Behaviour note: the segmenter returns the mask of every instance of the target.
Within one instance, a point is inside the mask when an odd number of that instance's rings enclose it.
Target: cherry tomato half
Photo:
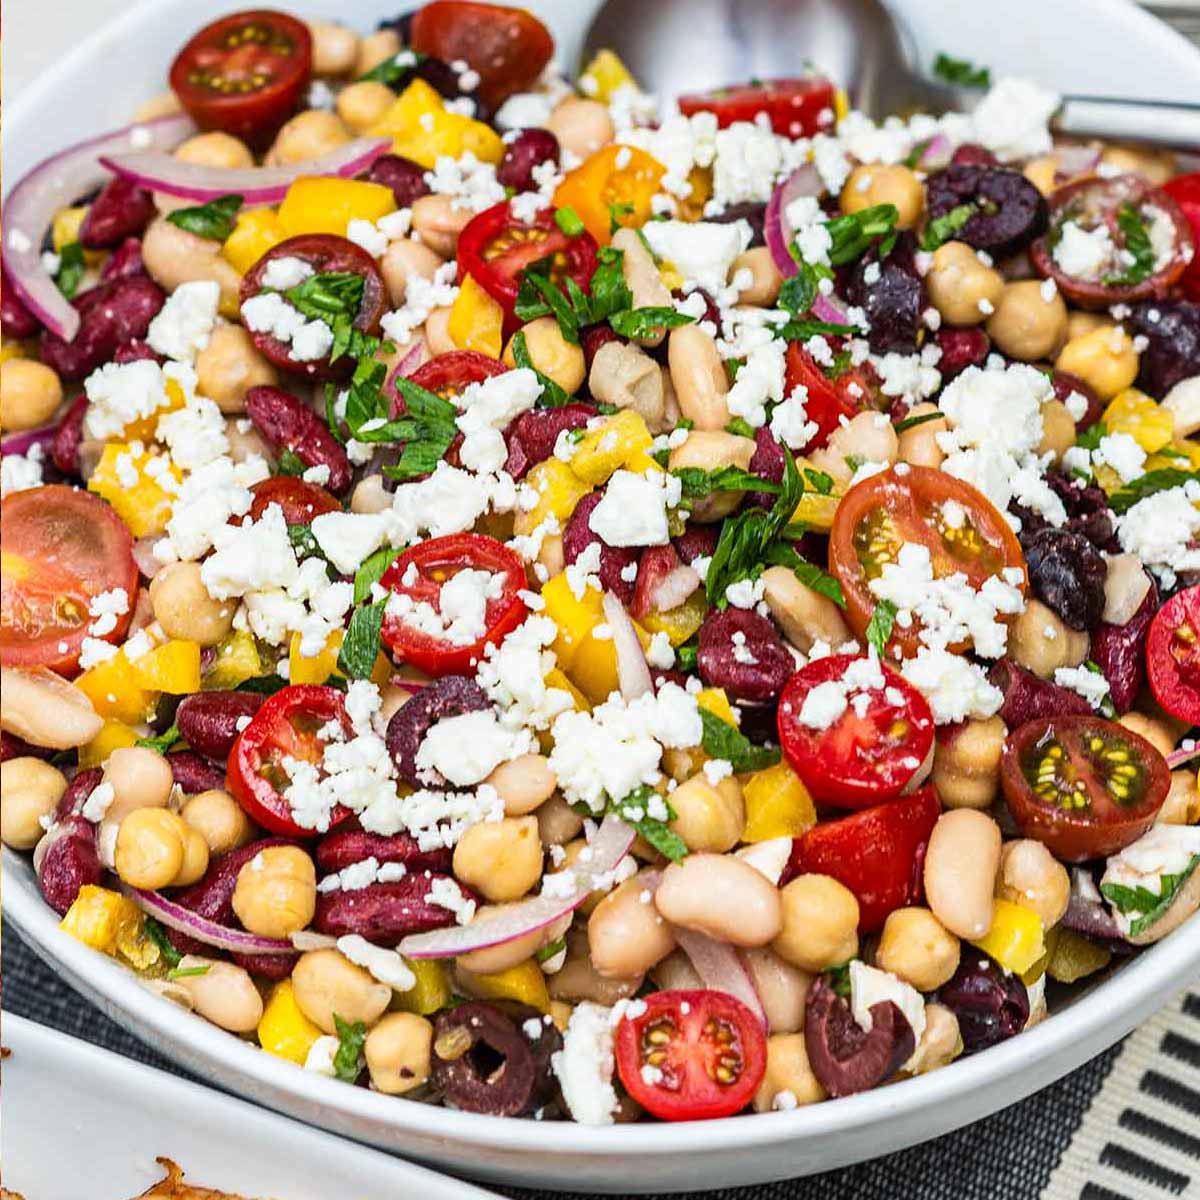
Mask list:
[[[447,63],[464,59],[480,76],[479,96],[489,107],[496,108],[510,95],[530,88],[552,57],[554,48],[553,38],[545,26],[530,13],[522,9],[463,0],[434,0],[417,10],[412,19],[410,35],[411,48],[419,53],[431,55]]]
[[[555,191],[553,202],[556,208],[571,207],[598,244],[606,245],[611,239],[611,224],[615,220],[618,225],[640,227],[652,216],[651,199],[658,191],[666,167],[642,149],[612,144],[597,151],[566,175]]]
[[[411,664],[430,676],[473,674],[487,644],[497,644],[526,617],[526,606],[517,593],[527,585],[522,559],[501,542],[485,534],[463,533],[428,540],[404,552],[385,572],[380,585],[400,597],[407,597],[413,609],[407,616],[396,612],[390,600],[383,619],[382,637],[397,659]],[[484,593],[482,625],[467,611],[477,600],[465,591],[457,596],[452,607],[443,603],[443,587],[465,570],[490,573],[494,579]],[[448,628],[444,635],[428,631],[441,625]],[[453,633],[455,625],[467,627]]]
[[[91,494],[62,485],[48,485],[9,494],[0,504],[3,546],[0,556],[0,663],[13,666],[45,666],[64,674],[76,671],[82,643],[93,620],[88,610],[94,597],[109,590],[123,589],[128,599],[128,611],[118,616],[114,628],[100,637],[111,642],[121,641],[129,625],[136,599],[139,573],[132,555],[133,541],[127,527],[107,504]]]
[[[460,283],[469,275],[505,309],[506,331],[515,330],[517,323],[514,313],[522,272],[534,263],[549,259],[549,278],[559,286],[567,275],[586,291],[597,264],[597,244],[587,231],[572,236],[563,232],[556,223],[552,209],[542,209],[528,223],[516,217],[506,201],[480,212],[460,233],[457,251]]]
[[[506,372],[509,368],[502,362],[477,351],[465,350],[455,350],[437,356],[417,369],[409,378],[412,383],[445,399],[452,399],[458,395],[468,386]]]
[[[1049,231],[1031,245],[1029,252],[1032,265],[1041,276],[1053,278],[1064,295],[1082,307],[1094,309],[1166,297],[1193,259],[1195,249],[1191,227],[1176,201],[1166,191],[1154,188],[1139,175],[1127,174],[1110,179],[1086,178],[1059,189],[1051,196]],[[1084,276],[1067,273],[1055,257],[1054,252],[1068,221],[1089,232],[1105,229],[1117,253],[1094,274]],[[1129,238],[1121,216],[1131,210],[1138,216],[1142,231],[1150,240],[1154,262],[1135,276],[1119,254],[1129,248]],[[1164,221],[1166,249],[1159,249],[1155,226]]]
[[[1200,301],[1200,172],[1175,177],[1163,185],[1163,189],[1177,204],[1191,227],[1195,252],[1190,263],[1181,278],[1180,283],[1186,296],[1193,301]]]
[[[296,476],[277,475],[259,482],[250,489],[254,498],[247,518],[257,522],[270,504],[279,504],[288,525],[309,525],[315,516],[334,511],[341,511],[341,505],[325,488]]]
[[[1079,862],[1109,856],[1131,844],[1150,828],[1170,786],[1170,773],[1163,755],[1147,740],[1120,725],[1091,715],[1061,715],[1029,721],[1008,736],[1001,763],[1001,783],[1008,806],[1023,835],[1042,841],[1060,861]]]
[[[731,1116],[747,1106],[761,1082],[766,1068],[766,1040],[760,1021],[743,1002],[726,993],[710,990],[666,990],[645,997],[644,1009],[638,1017],[622,1016],[615,1033],[615,1057],[620,1078],[628,1094],[654,1116],[667,1121],[690,1121]]]
[[[857,637],[863,638],[877,602],[868,583],[881,574],[884,564],[895,561],[904,543],[921,543],[929,549],[935,578],[964,573],[971,588],[978,590],[989,577],[1011,568],[1020,571],[1019,591],[1026,591],[1027,575],[1020,545],[1003,515],[976,488],[937,469],[909,465],[903,474],[893,468],[870,477],[849,490],[838,505],[830,536],[830,571],[838,578],[846,598],[846,619]],[[915,617],[907,628],[896,621],[888,647],[899,646],[904,655],[916,654],[920,624]],[[951,502],[955,505],[952,520],[945,515]],[[971,643],[966,641],[951,648],[964,651]]]
[[[840,807],[861,809],[899,796],[925,766],[933,750],[934,724],[928,703],[921,694],[888,665],[877,665],[885,685],[876,689],[851,691],[849,698],[843,694],[844,711],[825,727],[814,727],[800,721],[807,697],[823,684],[835,685],[826,691],[836,699],[838,683],[846,678],[848,668],[869,678],[873,673],[865,656],[837,654],[814,660],[794,673],[781,694],[777,720],[781,745],[789,763],[818,801]]]
[[[860,907],[860,932],[877,932],[893,910],[920,903],[923,893],[923,869],[925,848],[942,809],[933,787],[923,787],[908,796],[864,810],[838,820],[822,822],[794,840],[792,853],[780,883],[786,883],[800,873],[817,873],[832,876],[855,894]]]
[[[789,345],[785,361],[785,394],[790,395],[799,385],[807,389],[805,408],[808,419],[817,424],[817,432],[809,442],[807,449],[814,450],[825,446],[830,436],[838,427],[843,417],[848,419],[865,410],[867,398],[870,394],[865,376],[857,370],[848,371],[831,381],[801,343],[795,341]]]
[[[312,48],[310,32],[303,22],[278,11],[256,10],[229,15],[204,27],[187,42],[172,64],[168,81],[184,109],[202,129],[225,131],[259,147],[264,147],[299,105],[312,70]]]
[[[1163,709],[1172,716],[1193,725],[1200,724],[1200,585],[1183,590],[1172,597],[1155,615],[1149,631],[1146,653],[1149,682],[1154,696]]]
[[[753,122],[760,113],[767,113],[775,134],[792,139],[809,136],[832,127],[834,120],[835,88],[829,80],[815,74],[801,78],[763,80],[744,85],[716,89],[706,93],[681,95],[678,100],[680,111],[687,117],[699,112],[711,112],[716,115],[719,128],[725,128],[736,122]]]
[[[288,757],[321,766],[325,743],[318,735],[322,727],[335,719],[350,733],[350,723],[345,711],[344,694],[336,688],[314,685],[290,685],[268,698],[236,739],[228,760],[227,787],[248,815],[265,830],[284,837],[307,838],[325,831],[297,824],[290,801],[283,794],[291,780],[283,764]],[[340,804],[331,810],[328,828],[334,828],[353,814]]]

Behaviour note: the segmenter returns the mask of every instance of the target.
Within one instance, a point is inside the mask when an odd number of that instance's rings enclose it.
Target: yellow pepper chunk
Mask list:
[[[829,531],[832,527],[835,512],[845,489],[835,480],[829,494],[823,494],[810,485],[809,477],[805,475],[806,489],[793,514],[792,521],[805,524],[808,528],[819,531]],[[798,456],[796,462],[802,474],[806,469],[815,470],[811,463]]]
[[[469,151],[481,162],[498,163],[503,153],[504,145],[499,136],[486,124],[446,109],[440,95],[424,80],[414,79],[384,113],[377,123],[367,131],[370,136],[389,136],[393,138],[393,152],[432,170],[440,156],[460,158]]]
[[[581,499],[591,491],[591,487],[580,479],[569,466],[556,458],[552,457],[532,467],[525,480],[538,494],[537,504],[530,511],[518,511],[513,527],[517,535],[528,536],[551,515],[555,517],[561,530]]]
[[[1021,975],[1030,968],[1045,954],[1044,933],[1040,917],[1031,909],[998,897],[994,902],[992,927],[986,935],[972,943],[995,959],[1004,969]]]
[[[1073,932],[1060,926],[1052,930],[1049,939],[1051,946],[1046,971],[1050,978],[1058,982],[1070,984],[1108,967],[1112,957],[1111,951]]]
[[[144,915],[134,902],[120,893],[94,885],[83,885],[60,924],[60,928],[77,940],[104,954],[115,956],[119,953],[135,966],[145,968],[157,962],[160,952],[155,944],[144,936]]]
[[[588,432],[579,440],[570,461],[570,469],[580,479],[593,486],[605,482],[615,471],[624,466],[637,469],[630,465],[632,460],[649,449],[653,439],[642,416],[632,409],[625,409],[609,418],[595,429]]]
[[[477,974],[458,967],[472,994],[484,999],[511,999],[534,1007],[545,1013],[549,1011],[550,1000],[544,974],[536,962],[531,958],[514,966],[492,974]]]
[[[698,588],[687,601],[673,609],[663,612],[650,612],[641,619],[641,623],[649,633],[665,632],[672,646],[677,647],[685,642],[698,631],[706,615],[707,605],[703,588]]]
[[[710,712],[734,728],[738,728],[739,723],[726,694],[724,688],[705,688],[696,694],[697,706]]]
[[[448,971],[441,960],[420,960],[404,958],[404,962],[413,974],[416,981],[411,989],[394,994],[390,1008],[426,1016],[433,1014],[447,1005],[451,998],[451,989]]]
[[[288,237],[304,234],[324,233],[345,236],[350,220],[360,219],[374,222],[396,209],[395,196],[390,188],[372,182],[332,177],[300,177],[291,184],[278,212],[278,222]]]
[[[637,87],[634,77],[616,53],[608,49],[602,49],[593,58],[584,70],[579,79],[579,88],[584,95],[603,103],[607,104],[618,89],[622,87]]]
[[[805,786],[787,762],[783,761],[756,773],[748,780],[743,789],[747,820],[742,841],[753,843],[780,837],[798,837],[816,824],[816,813],[812,798]]]
[[[473,276],[468,275],[460,287],[459,293],[450,310],[447,329],[450,337],[460,349],[477,351],[494,358],[500,357],[502,345],[502,330],[504,315],[501,305],[476,282]]]
[[[559,632],[552,647],[562,671],[570,673],[576,652],[593,628],[603,620],[601,594],[592,588],[586,588],[578,598],[571,589],[565,571],[550,578],[543,586],[542,595],[545,604],[544,615],[553,620]]]
[[[79,750],[79,764],[82,769],[102,765],[115,749],[134,745],[138,737],[137,733],[127,725],[120,721],[110,720],[105,722],[99,734]]]
[[[201,651],[198,643],[190,640],[172,639],[140,656],[133,663],[134,676],[140,686],[146,690],[164,692],[174,695],[189,694],[200,689],[200,667]]]
[[[54,252],[60,254],[65,246],[79,241],[80,232],[88,211],[88,205],[68,207],[60,210],[54,215],[51,231],[52,244]],[[85,263],[94,266],[99,265],[106,257],[106,251],[84,249],[83,254]]]
[[[273,208],[257,208],[239,213],[233,230],[222,245],[222,255],[239,273],[244,274],[268,251],[289,237]]]
[[[317,655],[309,657],[302,655],[300,649],[302,638],[300,633],[296,632],[292,634],[289,646],[289,682],[293,684],[323,684],[336,673],[338,656],[344,635],[342,630],[334,630],[328,637],[325,647]]]
[[[264,673],[264,667],[253,636],[244,629],[230,633],[218,646],[213,663],[205,674],[202,683],[204,688],[210,690],[227,690],[235,688],[246,681]]]
[[[585,696],[567,677],[561,670],[556,667],[546,673],[545,680],[547,688],[560,690],[566,692],[571,698],[574,709],[578,711],[590,711],[591,706]]]
[[[177,489],[181,477],[178,469],[164,456],[147,452],[135,453],[127,443],[110,442],[105,447],[98,466],[88,481],[88,489],[105,499],[128,526],[135,537],[139,538],[163,532],[171,511],[173,491]],[[160,479],[168,481],[169,491],[160,483]],[[158,470],[157,478],[150,472]]]
[[[152,713],[157,700],[156,693],[142,687],[131,663],[122,649],[115,655],[87,670],[75,680],[76,686],[87,695],[100,716],[131,725],[146,720]]]
[[[1161,406],[1152,398],[1135,388],[1126,388],[1115,396],[1103,413],[1101,419],[1109,434],[1125,433],[1131,436],[1148,454],[1160,450],[1171,442],[1174,436],[1174,416],[1170,410]]]
[[[305,1017],[296,1004],[293,985],[290,979],[284,979],[274,985],[257,1027],[257,1034],[262,1050],[302,1066],[312,1046],[322,1033],[321,1029]]]

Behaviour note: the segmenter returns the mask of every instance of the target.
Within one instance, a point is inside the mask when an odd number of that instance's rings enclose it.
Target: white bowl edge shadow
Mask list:
[[[564,1188],[630,1193],[712,1188],[816,1173],[914,1145],[999,1110],[1071,1071],[1130,1031],[1185,984],[1200,979],[1200,931],[1195,920],[1035,1029],[992,1050],[922,1078],[799,1111],[690,1124],[598,1128],[484,1117],[387,1097],[314,1076],[263,1053],[148,992],[126,971],[63,934],[38,891],[27,860],[4,850],[4,912],[43,959],[114,1019],[199,1078],[329,1130],[480,1178]],[[126,123],[132,106],[164,86],[165,66],[184,34],[215,14],[244,7],[238,0],[146,0],[79,45],[8,106],[3,166],[10,183],[42,157],[73,140]],[[1061,0],[1048,10],[1041,0],[1010,0],[1003,21],[1009,30],[1020,23],[1019,9],[1077,32],[1080,58],[1122,44],[1126,56],[1155,61],[1148,73],[1163,97],[1186,89],[1200,58],[1180,37],[1121,0]],[[591,7],[577,0],[532,0],[529,4],[569,46],[577,45]],[[993,46],[980,18],[969,33],[945,28],[944,15],[937,41],[920,44],[923,60],[939,48],[966,55],[975,36]],[[399,0],[368,0],[344,7],[338,15],[365,28],[375,17],[416,6]],[[910,17],[917,37],[929,36],[932,0],[889,0]],[[296,0],[282,6],[308,16],[328,16],[328,0]]]

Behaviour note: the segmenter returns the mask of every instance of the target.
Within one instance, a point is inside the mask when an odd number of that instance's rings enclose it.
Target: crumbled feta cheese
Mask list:
[[[724,289],[734,260],[748,247],[751,237],[750,228],[744,220],[727,224],[667,220],[647,222],[642,231],[656,256],[673,264],[684,278],[686,289],[701,288],[711,293],[717,293]]]
[[[220,297],[220,286],[216,281],[200,280],[180,284],[168,297],[164,305],[150,323],[146,338],[152,349],[168,358],[189,363],[194,361],[198,352],[206,348],[216,321]]]
[[[582,1124],[595,1125],[613,1124],[618,1100],[612,1081],[615,1066],[610,1009],[586,1001],[577,1005],[571,1014],[562,1049],[551,1057],[552,1068],[559,1082],[564,1100],[574,1120]]]
[[[495,713],[489,709],[441,719],[430,727],[418,749],[416,764],[421,777],[437,784],[442,776],[455,786],[466,787],[481,783],[500,764],[538,750],[537,743],[528,731],[506,729],[499,722]]]
[[[588,517],[588,528],[610,546],[618,547],[664,545],[669,541],[667,509],[679,502],[681,495],[681,481],[676,476],[657,471],[641,475],[621,468],[612,475],[602,498]]]

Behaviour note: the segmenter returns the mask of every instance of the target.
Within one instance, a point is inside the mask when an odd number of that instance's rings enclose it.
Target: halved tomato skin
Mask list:
[[[510,368],[504,363],[478,351],[466,350],[456,350],[438,355],[415,370],[409,378],[410,382],[445,399],[451,399],[459,394],[468,386],[506,372]]]
[[[1156,700],[1169,715],[1192,725],[1200,724],[1200,585],[1176,593],[1156,614],[1151,624],[1146,647],[1147,672],[1151,688]]]
[[[270,504],[279,504],[288,525],[309,525],[316,516],[333,511],[341,511],[342,505],[325,488],[296,476],[277,475],[257,483],[250,489],[254,497],[248,515],[249,520],[258,521]]]
[[[1076,863],[1114,855],[1138,839],[1152,826],[1170,788],[1170,771],[1163,756],[1149,741],[1121,725],[1094,716],[1070,715],[1041,718],[1024,724],[1008,736],[1001,762],[1001,784],[1008,807],[1024,836],[1040,840],[1060,861]],[[1108,770],[1128,772],[1106,783],[1099,773],[1098,762]],[[1128,801],[1115,794],[1118,785],[1130,793]],[[1065,794],[1056,783],[1063,775],[1068,782]]]
[[[1177,176],[1163,185],[1163,189],[1177,204],[1190,225],[1196,250],[1190,263],[1179,280],[1186,296],[1193,301],[1200,301],[1200,173],[1193,173]]]
[[[126,525],[106,503],[90,493],[56,483],[12,493],[0,502],[0,523],[3,541],[0,553],[0,663],[12,666],[44,666],[63,674],[75,673],[82,644],[92,620],[88,610],[93,598],[103,592],[122,588],[128,599],[128,609],[102,638],[113,643],[121,641],[130,623],[136,603],[139,574],[133,555],[133,539]]]
[[[766,1068],[766,1038],[760,1021],[743,1002],[723,991],[697,990],[661,990],[643,998],[644,1010],[637,1017],[622,1016],[615,1035],[616,1065],[623,1085],[631,1097],[660,1120],[689,1121],[731,1116],[747,1106],[761,1082]],[[719,1068],[732,1075],[727,1083],[717,1078]]]
[[[869,393],[865,376],[857,370],[847,371],[835,380],[830,380],[801,342],[792,342],[788,348],[785,361],[785,393],[789,395],[799,386],[805,387],[807,394],[805,409],[808,419],[817,424],[817,432],[808,444],[808,449],[818,449],[824,447],[832,433],[839,427],[843,418],[850,419],[866,409]]]
[[[725,128],[736,122],[753,122],[759,114],[767,114],[775,134],[790,138],[809,137],[832,126],[834,120],[835,88],[829,80],[817,75],[803,77],[754,81],[744,85],[716,89],[710,92],[681,95],[678,99],[680,111],[687,116],[706,111],[716,115],[719,128]]]

